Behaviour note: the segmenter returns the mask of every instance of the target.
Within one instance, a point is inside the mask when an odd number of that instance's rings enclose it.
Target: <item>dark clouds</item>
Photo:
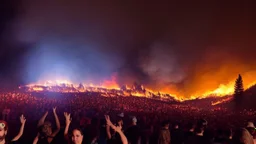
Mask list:
[[[182,93],[191,94],[198,88],[202,88],[204,81],[214,75],[218,76],[223,75],[227,78],[227,72],[223,72],[224,67],[228,65],[233,67],[240,63],[242,68],[231,71],[226,81],[230,80],[240,72],[254,71],[256,67],[246,63],[254,64],[255,59],[254,52],[255,27],[253,24],[255,11],[252,6],[252,1],[197,1],[178,2],[164,1],[151,2],[149,1],[90,1],[78,0],[74,1],[62,0],[48,1],[36,0],[22,0],[22,7],[12,9],[20,9],[19,13],[8,18],[10,19],[5,19],[5,23],[9,23],[8,27],[0,26],[3,29],[2,36],[8,34],[8,43],[4,43],[11,49],[9,63],[15,56],[15,51],[22,48],[19,52],[22,58],[19,61],[19,66],[14,66],[22,82],[35,81],[48,75],[65,75],[71,79],[77,81],[82,80],[97,82],[110,77],[113,73],[117,73],[119,83],[132,83],[136,81],[155,87],[160,87],[165,86],[183,91]],[[208,87],[215,87],[220,83],[225,81],[225,77],[223,81],[218,81]],[[200,77],[204,74],[204,78]]]

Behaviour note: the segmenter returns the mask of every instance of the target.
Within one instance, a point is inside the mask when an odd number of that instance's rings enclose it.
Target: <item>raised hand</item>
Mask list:
[[[53,108],[53,113],[56,113],[56,107]]]
[[[20,120],[21,124],[25,124],[26,120],[23,114],[20,116]]]
[[[110,127],[114,126],[110,119],[109,115],[105,115],[106,124],[109,126],[112,126]]]
[[[66,120],[66,124],[70,124],[72,120],[72,118],[70,118],[70,113],[64,112],[65,120]]]
[[[110,126],[111,123],[109,115],[105,115],[106,124]]]
[[[114,129],[115,131],[119,133],[122,132],[122,126],[116,126]]]

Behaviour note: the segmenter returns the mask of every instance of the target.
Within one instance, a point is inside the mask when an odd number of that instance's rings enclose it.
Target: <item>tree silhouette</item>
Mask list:
[[[242,101],[244,90],[242,77],[239,73],[238,77],[235,82],[234,91],[234,98],[236,106],[236,107],[240,107],[242,105]]]

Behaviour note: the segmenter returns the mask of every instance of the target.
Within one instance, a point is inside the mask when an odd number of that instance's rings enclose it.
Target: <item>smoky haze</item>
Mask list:
[[[138,82],[156,90],[164,90],[177,95],[188,96],[208,90],[217,88],[220,84],[225,84],[236,78],[239,73],[251,76],[256,69],[255,44],[255,28],[253,24],[255,11],[252,6],[252,1],[235,2],[230,0],[226,1],[177,2],[163,1],[154,2],[133,0],[129,1],[90,1],[78,0],[74,1],[64,0],[47,1],[39,0],[22,0],[20,5],[13,8],[19,10],[15,15],[5,20],[6,25],[1,35],[9,41],[2,41],[2,45],[9,51],[11,57],[15,57],[15,53],[19,53],[19,57],[8,71],[1,75],[17,75],[13,78],[19,83],[26,83],[35,82],[41,79],[54,78],[63,78],[78,82],[85,82],[100,83],[115,74],[120,85]],[[9,58],[8,63],[12,61],[15,58]]]

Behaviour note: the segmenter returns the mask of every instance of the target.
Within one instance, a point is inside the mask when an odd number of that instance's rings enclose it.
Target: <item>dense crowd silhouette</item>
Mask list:
[[[12,143],[33,144],[72,144],[70,143],[79,144],[147,144],[251,144],[256,143],[254,120],[256,117],[256,113],[252,110],[235,111],[220,107],[217,109],[204,109],[183,104],[173,104],[146,98],[128,96],[130,97],[104,97],[97,93],[87,92],[89,93],[37,93],[15,92],[0,92],[0,107],[2,111],[2,119],[0,122],[0,144]]]

